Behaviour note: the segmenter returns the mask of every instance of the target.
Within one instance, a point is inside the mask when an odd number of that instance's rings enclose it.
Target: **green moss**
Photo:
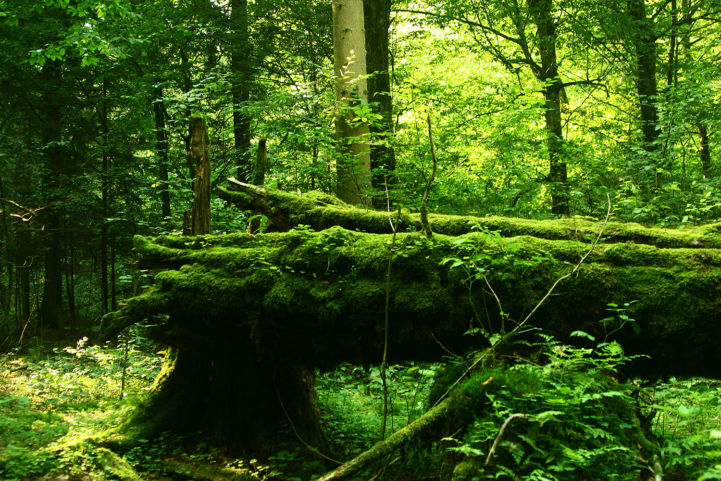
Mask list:
[[[209,236],[187,242],[176,237],[136,238],[136,248],[143,259],[168,268],[156,276],[156,286],[145,295],[130,300],[122,318],[124,324],[158,314],[171,315],[165,330],[192,337],[193,319],[197,319],[199,336],[205,321],[254,330],[259,339],[268,339],[267,329],[279,330],[277,335],[315,346],[314,359],[339,360],[353,342],[375,342],[385,303],[385,278],[392,239],[390,234],[370,234],[334,227],[323,231],[295,230],[289,232],[257,235]],[[540,300],[554,281],[569,271],[590,248],[586,240],[552,240],[529,236],[505,238],[474,231],[460,238],[438,234],[432,243],[419,233],[398,233],[391,276],[391,317],[398,328],[394,340],[409,350],[421,334],[459,335],[473,322],[498,324],[497,304],[479,277],[470,291],[476,311],[469,302],[469,271],[462,267],[453,268],[442,260],[453,257],[482,269],[512,319],[520,319]],[[708,339],[720,334],[721,254],[714,248],[665,248],[628,242],[598,245],[582,267],[579,275],[565,281],[535,316],[535,323],[560,334],[580,329],[602,334],[596,321],[607,316],[606,303],[635,300],[634,313],[648,342],[642,342],[630,333],[622,333],[637,351],[650,350],[660,359],[686,359],[677,366],[689,365],[694,356],[713,356],[709,340],[697,341],[696,330]],[[336,346],[320,346],[318,339],[341,338]],[[304,332],[291,336],[285,333],[304,325]]]
[[[124,458],[110,450],[106,448],[99,447],[94,449],[94,455],[98,468],[108,476],[121,481],[140,481],[142,478]]]
[[[301,196],[265,187],[262,192],[266,201],[273,211],[287,217],[290,227],[303,224],[319,230],[338,225],[353,230],[374,233],[390,233],[391,229],[387,212],[362,209],[344,204],[333,197],[323,193],[310,193]],[[476,229],[500,232],[503,237],[530,236],[554,240],[568,239],[589,243],[598,233],[600,222],[579,217],[550,220],[535,220],[494,216],[480,217],[431,214],[429,218],[432,230],[436,233],[453,236],[464,235]],[[633,223],[609,222],[606,227],[603,241],[607,243],[618,243],[631,242],[669,248],[721,248],[721,224],[717,223],[699,227],[673,229],[648,227]],[[405,210],[398,225],[400,231],[422,231],[419,214],[410,214]],[[251,208],[250,197],[245,193],[221,189],[221,196],[245,209]]]

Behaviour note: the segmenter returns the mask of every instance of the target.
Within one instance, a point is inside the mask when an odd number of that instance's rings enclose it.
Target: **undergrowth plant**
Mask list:
[[[653,472],[656,446],[645,432],[637,412],[639,387],[629,383],[619,383],[609,375],[631,359],[615,342],[608,343],[599,349],[573,347],[561,344],[550,336],[540,335],[541,341],[536,345],[542,354],[542,362],[528,362],[485,368],[482,374],[488,384],[484,395],[488,398],[489,410],[478,415],[462,436],[445,438],[448,453],[455,457],[454,480],[514,479],[535,480],[632,480]]]

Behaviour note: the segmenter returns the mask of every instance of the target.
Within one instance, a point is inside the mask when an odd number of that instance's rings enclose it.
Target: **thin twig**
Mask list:
[[[524,420],[528,418],[528,416],[524,414],[517,413],[513,414],[506,419],[498,433],[489,452],[485,461],[484,466],[489,466],[501,440],[505,432],[510,424],[515,420]]]
[[[285,407],[279,392],[275,379],[273,379],[273,384],[276,395],[281,408],[294,434],[301,443],[312,452],[321,457],[329,461],[342,466],[343,463],[324,454],[320,450],[304,440],[302,436],[298,432],[290,416]]]
[[[397,235],[397,224],[399,224],[401,213],[401,205],[399,201],[398,206],[396,225],[393,223],[390,211],[390,197],[388,189],[387,177],[385,180],[385,189],[387,204],[389,222],[393,233],[388,259],[386,275],[385,298],[384,323],[384,344],[381,367],[381,375],[383,394],[383,413],[381,429],[381,440],[384,440],[386,431],[388,410],[387,365],[389,336],[390,289],[393,256]]]

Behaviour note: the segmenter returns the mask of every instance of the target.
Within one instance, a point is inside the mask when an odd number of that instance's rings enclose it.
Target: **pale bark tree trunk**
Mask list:
[[[341,153],[345,154],[346,159],[337,163],[338,186],[337,191],[338,197],[349,203],[358,204],[368,204],[367,192],[371,187],[370,149],[367,141],[371,130],[366,122],[353,122],[355,116],[353,108],[362,101],[367,101],[367,82],[363,0],[332,0],[333,22],[334,62],[336,81],[335,90],[337,106],[336,122],[336,132]]]
[[[204,119],[197,117],[191,119],[190,128],[190,153],[196,169],[196,177],[194,183],[194,197],[192,209],[192,214],[191,229],[192,235],[201,235],[210,233],[210,166],[208,148],[208,138],[207,127]]]

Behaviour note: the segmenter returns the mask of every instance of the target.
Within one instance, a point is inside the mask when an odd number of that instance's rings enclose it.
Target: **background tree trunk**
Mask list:
[[[47,205],[42,218],[46,235],[44,258],[44,276],[42,300],[39,315],[42,327],[54,329],[62,328],[64,324],[62,302],[62,262],[63,251],[62,240],[64,236],[61,230],[62,218],[64,213],[61,204],[63,178],[67,170],[67,154],[61,144],[63,131],[62,102],[62,67],[59,61],[48,61],[43,67],[41,75],[44,85],[42,108],[43,122],[41,129],[41,139],[44,146],[45,170],[43,177],[43,189],[48,195],[45,201]]]
[[[348,157],[337,162],[338,181],[337,196],[350,204],[368,204],[367,192],[371,187],[370,149],[368,143],[370,132],[368,123],[353,121],[356,116],[352,108],[368,101],[364,22],[363,0],[333,0],[332,4],[333,22],[334,64],[336,80],[335,93],[337,103],[336,126],[336,135],[338,139],[341,153]]]
[[[540,71],[535,72],[536,76],[543,84],[543,93],[545,101],[545,127],[548,138],[547,142],[550,166],[549,171],[549,178],[551,187],[552,207],[552,214],[569,216],[569,187],[567,181],[567,166],[563,157],[563,133],[561,111],[561,103],[562,85],[558,70],[556,47],[557,38],[555,21],[552,10],[553,5],[551,0],[528,0],[529,8],[537,29],[538,44],[541,60]]]
[[[159,185],[158,190],[160,194],[161,204],[161,215],[165,223],[169,222],[171,211],[169,187],[168,182],[169,178],[168,173],[168,134],[165,119],[165,111],[163,97],[163,88],[159,85],[160,79],[154,79],[155,84],[153,88],[153,105],[155,129],[158,181]]]
[[[658,98],[658,91],[656,73],[657,47],[656,43],[657,39],[654,29],[653,21],[647,17],[645,0],[628,0],[628,11],[633,23],[631,35],[633,39],[636,61],[636,81],[637,93],[640,109],[640,121],[643,138],[643,148],[648,155],[648,161],[653,164],[656,172],[655,185],[659,186],[662,166],[657,156],[659,150],[658,111],[656,103]]]
[[[194,117],[190,123],[190,132],[191,136],[190,153],[196,168],[196,174],[194,184],[194,192],[191,219],[191,229],[192,235],[201,235],[210,233],[210,222],[211,218],[210,207],[210,179],[211,175],[208,148],[208,137],[207,126],[204,119],[199,117]]]
[[[247,0],[231,0],[231,29],[233,34],[231,38],[231,88],[233,100],[233,129],[237,171],[237,178],[244,182],[250,182],[252,168],[250,159],[251,137],[250,117],[241,111],[250,99],[249,81],[251,76],[250,69],[251,47],[250,43],[248,5]]]
[[[380,142],[371,146],[371,167],[373,171],[373,187],[382,190],[386,177],[391,177],[395,168],[395,151],[388,143],[392,138],[393,133],[392,102],[389,57],[389,32],[390,26],[391,0],[363,0],[364,14],[365,36],[368,96],[369,102],[376,104],[373,108],[374,112],[382,116],[381,122],[372,123],[370,130]]]

